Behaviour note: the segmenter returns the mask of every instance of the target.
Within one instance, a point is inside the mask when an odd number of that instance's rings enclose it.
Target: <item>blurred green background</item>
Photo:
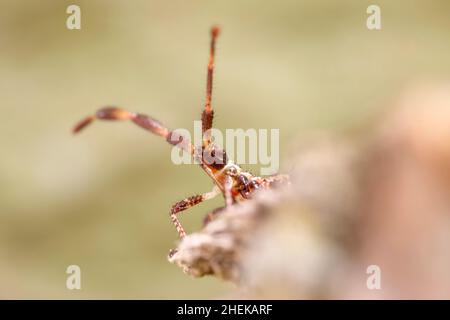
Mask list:
[[[211,298],[225,296],[233,287],[214,278],[192,279],[167,262],[167,252],[175,245],[177,234],[168,217],[170,205],[186,196],[211,190],[211,180],[196,166],[175,166],[170,159],[170,147],[158,138],[127,123],[113,124],[99,123],[75,138],[70,131],[76,121],[104,105],[112,104],[149,114],[173,128],[192,128],[194,119],[199,119],[204,97],[210,25],[218,24],[223,28],[218,44],[213,104],[217,115],[215,125],[219,128],[280,128],[281,155],[288,156],[290,143],[310,132],[321,130],[332,132],[363,130],[391,97],[411,82],[448,79],[450,68],[450,2],[446,1],[214,1],[64,1],[0,0],[0,90],[2,119],[0,129],[0,298]],[[218,198],[191,210],[180,218],[189,232],[198,229],[205,214],[223,202]],[[67,291],[65,269],[72,264],[80,265],[82,272],[82,290]],[[371,3],[381,6],[382,31],[370,31],[366,28],[367,8]],[[74,3],[81,7],[82,30],[66,29],[66,7]]]

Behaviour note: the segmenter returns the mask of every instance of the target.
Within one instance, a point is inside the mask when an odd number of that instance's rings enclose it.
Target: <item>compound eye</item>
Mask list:
[[[249,181],[247,177],[243,175],[239,175],[238,178],[239,186],[241,191],[246,192],[248,192],[248,183]]]
[[[239,187],[239,191],[241,195],[245,198],[248,198],[249,196],[250,191],[249,186],[249,181],[247,177],[243,175],[239,175],[237,179],[238,179]]]
[[[203,155],[205,162],[212,167],[217,170],[222,170],[220,169],[224,168],[228,161],[228,158],[224,150],[217,148],[213,147],[209,149],[205,149]]]

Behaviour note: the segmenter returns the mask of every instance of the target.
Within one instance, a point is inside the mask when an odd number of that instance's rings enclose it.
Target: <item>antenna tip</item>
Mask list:
[[[211,29],[211,34],[213,38],[217,37],[218,36],[220,32],[220,28],[217,26],[213,26]]]

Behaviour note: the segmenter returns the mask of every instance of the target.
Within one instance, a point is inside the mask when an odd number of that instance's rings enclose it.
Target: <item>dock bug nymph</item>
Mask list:
[[[191,154],[193,158],[213,181],[215,185],[212,191],[203,194],[191,196],[180,201],[173,205],[170,211],[170,217],[182,239],[186,234],[176,214],[222,193],[225,199],[225,205],[230,206],[238,202],[250,199],[256,190],[270,188],[279,183],[288,183],[288,175],[276,175],[265,177],[255,176],[243,169],[228,158],[224,150],[212,142],[210,131],[212,127],[214,114],[211,103],[214,65],[215,45],[219,32],[219,27],[212,27],[211,32],[211,37],[209,59],[207,70],[206,102],[202,115],[202,145],[196,147],[188,140],[176,134],[152,117],[143,114],[130,112],[121,108],[108,106],[99,110],[94,114],[83,119],[74,127],[73,132],[77,133],[95,120],[130,120],[139,126],[165,139],[170,144],[178,147]],[[208,214],[204,222],[210,221],[223,208],[219,208]]]

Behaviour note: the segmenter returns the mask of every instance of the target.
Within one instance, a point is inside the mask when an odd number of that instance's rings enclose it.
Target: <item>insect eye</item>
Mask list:
[[[238,178],[238,180],[240,183],[242,187],[242,188],[247,189],[248,185],[248,180],[246,176],[242,175],[241,174]]]
[[[228,158],[224,150],[217,148],[213,147],[213,148],[204,150],[203,156],[205,163],[209,165],[218,170],[224,168],[228,161]]]

